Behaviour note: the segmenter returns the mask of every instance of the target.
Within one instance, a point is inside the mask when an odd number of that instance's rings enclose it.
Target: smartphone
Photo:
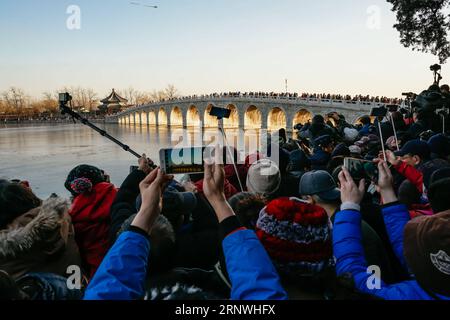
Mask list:
[[[372,108],[370,116],[373,117],[384,118],[387,114],[388,113],[388,109],[385,107],[375,107],[377,108]]]
[[[177,148],[161,149],[159,154],[160,158],[160,165],[162,170],[167,174],[185,174],[204,173],[204,159],[211,158],[214,156],[214,148],[208,147],[188,147],[186,148]]]
[[[357,182],[361,181],[363,179],[370,181],[376,181],[378,178],[378,168],[375,163],[371,161],[353,158],[344,158],[344,166],[349,172],[353,179]]]
[[[398,111],[400,106],[399,105],[395,105],[393,104],[391,105],[387,105],[387,110],[388,108],[389,112],[393,113]]]
[[[227,108],[221,108],[213,106],[210,111],[210,116],[217,117],[218,119],[222,119],[226,118],[226,119],[230,118],[231,114],[231,110]]]

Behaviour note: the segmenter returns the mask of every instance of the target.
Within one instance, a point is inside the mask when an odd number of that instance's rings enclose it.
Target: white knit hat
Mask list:
[[[268,159],[260,159],[250,167],[248,172],[246,185],[249,192],[259,194],[266,196],[270,196],[276,193],[280,187],[281,181],[281,174],[279,169],[277,165],[272,161]]]

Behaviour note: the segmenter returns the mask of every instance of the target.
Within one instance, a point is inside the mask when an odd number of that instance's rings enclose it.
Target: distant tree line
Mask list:
[[[0,115],[16,115],[22,117],[27,117],[38,116],[44,114],[51,115],[55,115],[59,114],[58,103],[58,94],[61,92],[69,92],[73,98],[72,104],[75,110],[86,112],[96,112],[101,103],[100,100],[109,95],[109,92],[104,93],[100,96],[93,88],[73,87],[64,87],[52,92],[50,91],[43,92],[40,97],[32,97],[22,89],[17,87],[11,87],[8,89],[0,92]],[[119,95],[127,99],[129,106],[144,104],[150,101],[162,101],[160,100],[175,98],[179,96],[179,92],[174,85],[168,85],[165,89],[146,92],[137,90],[132,87],[116,90]]]

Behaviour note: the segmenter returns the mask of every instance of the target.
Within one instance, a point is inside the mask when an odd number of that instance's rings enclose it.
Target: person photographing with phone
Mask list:
[[[150,172],[139,185],[142,202],[141,208],[126,232],[122,233],[112,248],[108,253],[86,291],[84,300],[132,300],[148,298],[145,294],[145,282],[148,265],[152,263],[148,258],[151,247],[149,236],[157,219],[161,212],[162,204],[162,195],[168,183],[173,180],[173,176],[164,174],[161,169],[157,168]],[[242,226],[227,202],[224,193],[224,187],[225,175],[223,165],[217,155],[221,154],[216,147],[216,157],[214,161],[208,160],[205,164],[204,193],[215,212],[220,225],[220,233],[223,239],[222,243],[228,272],[232,286],[231,299],[236,300],[285,300],[287,296],[280,283],[279,277],[269,257],[253,231],[248,230]]]
[[[365,194],[365,181],[363,180],[357,185],[345,167],[339,175],[341,187],[341,211],[336,214],[333,235],[333,246],[336,259],[336,270],[338,274],[352,273],[356,286],[361,292],[372,294],[382,299],[393,300],[450,300],[450,203],[448,199],[444,207],[438,197],[439,191],[434,189],[430,199],[432,206],[439,204],[439,208],[446,211],[437,215],[418,218],[410,222],[409,214],[406,206],[399,204],[393,185],[393,178],[387,163],[379,158],[378,164],[379,175],[376,188],[385,202],[382,211],[386,227],[394,251],[405,270],[411,270],[413,274],[409,280],[389,285],[382,281],[379,274],[373,275],[364,257],[363,248],[361,241],[361,223],[360,204]],[[445,183],[449,184],[448,178]]]

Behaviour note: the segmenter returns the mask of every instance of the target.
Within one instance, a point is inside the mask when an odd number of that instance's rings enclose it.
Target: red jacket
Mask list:
[[[69,211],[75,230],[75,239],[79,248],[83,266],[91,279],[110,247],[109,235],[110,221],[110,209],[116,195],[117,191],[116,187],[112,184],[108,183],[99,183],[93,187],[92,192],[80,195],[75,198]]]
[[[412,166],[402,161],[398,164],[398,165],[394,166],[397,171],[414,185],[415,185],[418,190],[423,194],[424,193],[424,189],[423,174],[419,170]]]
[[[418,204],[413,204],[409,209],[409,211],[411,219],[413,219],[422,216],[429,216],[434,214],[430,204],[422,204],[424,205]]]

